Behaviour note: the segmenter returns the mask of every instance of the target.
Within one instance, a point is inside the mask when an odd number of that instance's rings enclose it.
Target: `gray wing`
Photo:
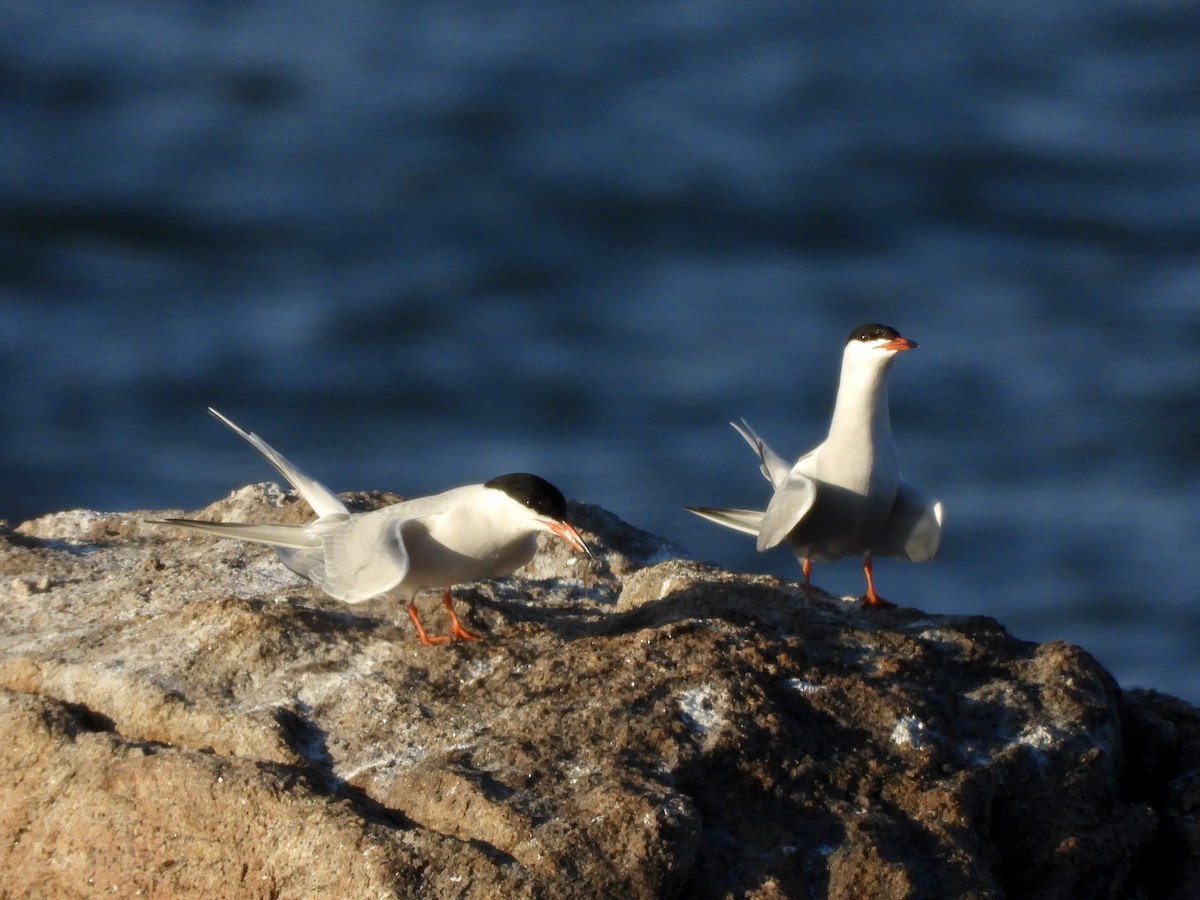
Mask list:
[[[816,484],[808,474],[815,451],[805,454],[793,466],[772,450],[743,419],[740,424],[735,422],[730,423],[759,456],[761,473],[775,488],[775,492],[765,512],[744,509],[686,508],[692,512],[718,524],[757,536],[757,548],[760,552],[776,546],[783,541],[812,507],[816,496]]]
[[[896,497],[892,511],[880,535],[873,544],[872,552],[876,555],[921,563],[933,559],[939,549],[943,518],[943,508],[941,503],[902,479]]]
[[[800,522],[812,507],[816,497],[816,482],[797,471],[798,466],[792,468],[784,480],[777,487],[763,516],[757,540],[757,549],[761,552],[779,545]]]
[[[785,480],[793,466],[777,454],[753,430],[744,418],[740,424],[735,422],[730,423],[759,456],[760,462],[760,470],[764,476],[773,487],[777,487]]]
[[[210,407],[209,412],[237,433],[259,451],[300,494],[314,510],[319,518],[348,515],[349,511],[337,495],[323,485],[301,472],[284,457],[254,433],[246,432],[221,413]]]
[[[311,550],[297,554],[283,561],[306,577],[331,596],[347,603],[361,602],[396,588],[409,574],[411,563],[404,532],[405,526],[417,520],[389,508],[353,516],[346,523],[323,534],[319,561]]]

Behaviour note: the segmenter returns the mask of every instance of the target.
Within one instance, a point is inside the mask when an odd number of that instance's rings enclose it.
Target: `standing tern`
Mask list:
[[[766,511],[688,506],[688,511],[723,526],[757,536],[757,550],[763,552],[787,541],[802,564],[805,593],[811,598],[811,562],[831,562],[850,555],[863,554],[867,589],[864,606],[878,608],[893,606],[875,592],[872,565],[873,555],[919,562],[933,559],[941,541],[943,505],[910,484],[900,475],[897,454],[890,428],[886,376],[895,355],[918,346],[891,327],[870,323],[854,328],[846,342],[835,406],[826,439],[791,465],[773,451],[746,423],[730,423],[758,454],[762,473],[775,489]]]
[[[352,605],[389,592],[408,602],[407,609],[423,645],[442,643],[454,637],[466,640],[478,639],[463,627],[452,605],[450,586],[470,581],[511,574],[534,557],[539,532],[554,533],[578,552],[591,553],[577,532],[565,519],[566,502],[560,490],[538,476],[522,473],[502,475],[483,484],[461,486],[435,495],[416,498],[365,513],[352,513],[335,493],[304,474],[255,434],[247,432],[211,407],[209,411],[257,449],[311,506],[318,518],[305,525],[230,523],[171,518],[155,522],[224,537],[273,545],[282,563],[336,599]],[[451,617],[451,635],[429,637],[422,625],[413,599],[417,591],[430,588],[443,589],[442,599]]]

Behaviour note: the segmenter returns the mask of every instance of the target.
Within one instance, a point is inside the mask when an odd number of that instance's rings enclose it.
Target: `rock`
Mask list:
[[[1155,692],[1123,692],[1092,658],[1073,645],[1019,642],[985,616],[930,616],[912,608],[876,612],[825,594],[807,601],[796,584],[715,569],[593,507],[574,505],[570,514],[597,554],[592,561],[550,541],[517,577],[456,588],[456,606],[481,642],[422,647],[400,604],[382,598],[349,608],[288,573],[266,548],[194,536],[143,523],[178,511],[117,515],[70,511],[0,531],[0,855],[5,897],[84,895],[362,897],[879,897],[1180,898],[1200,896],[1200,710]],[[200,515],[296,522],[310,514],[295,498],[261,484],[241,490]],[[422,604],[433,631],[445,625],[439,602]],[[362,509],[396,499],[390,495],[356,495]]]

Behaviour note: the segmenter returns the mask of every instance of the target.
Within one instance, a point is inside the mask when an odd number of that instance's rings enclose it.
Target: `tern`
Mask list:
[[[333,491],[307,476],[254,433],[248,432],[211,407],[208,411],[256,448],[310,505],[318,517],[306,525],[231,523],[169,518],[154,523],[274,546],[282,563],[337,600],[353,605],[389,592],[407,602],[407,609],[423,645],[442,643],[454,637],[465,640],[478,639],[463,627],[452,605],[450,586],[482,578],[506,576],[527,563],[536,552],[538,535],[546,531],[562,539],[577,551],[592,555],[574,527],[566,521],[566,499],[558,489],[540,477],[525,473],[504,474],[487,482],[457,487],[439,494],[407,500],[369,512],[352,513]],[[451,635],[428,636],[420,620],[413,597],[422,589],[443,589],[442,599],[451,619]]]
[[[876,594],[871,557],[880,556],[917,562],[931,560],[937,553],[942,532],[943,505],[906,481],[901,475],[890,425],[886,377],[896,354],[918,347],[892,327],[871,323],[854,328],[846,342],[832,419],[825,440],[791,465],[773,451],[745,422],[731,424],[758,454],[762,473],[775,490],[766,510],[687,507],[688,511],[723,526],[757,536],[757,551],[764,552],[786,541],[801,562],[806,595],[812,597],[811,563],[833,561],[852,555],[863,555],[867,591],[863,606],[881,608],[893,605]]]

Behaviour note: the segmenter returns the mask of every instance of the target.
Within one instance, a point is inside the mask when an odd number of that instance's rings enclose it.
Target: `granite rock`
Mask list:
[[[571,517],[596,552],[589,560],[553,540],[515,577],[458,587],[455,605],[482,641],[427,647],[416,642],[402,605],[385,597],[352,607],[335,602],[282,568],[268,548],[190,535],[144,522],[180,510],[111,515],[75,510],[0,529],[0,856],[5,896],[388,897],[745,897],[1182,898],[1200,896],[1200,711],[1154,692],[1123,691],[1087,653],[1071,645],[1021,642],[987,617],[924,615],[915,596],[896,611],[866,611],[854,599],[804,595],[796,584],[716,569],[594,507],[572,504]],[[218,518],[304,522],[306,504],[270,485],[254,485],[198,513]],[[421,604],[430,631],[444,630],[445,612],[433,597]],[[393,501],[392,494],[350,496],[361,509]]]

